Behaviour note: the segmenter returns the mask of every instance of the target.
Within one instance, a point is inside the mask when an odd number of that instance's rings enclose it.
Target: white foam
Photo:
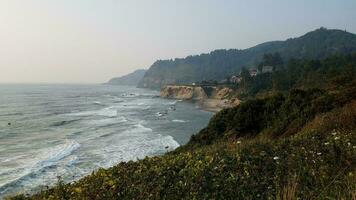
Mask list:
[[[130,137],[123,140],[123,137],[118,136],[117,140],[118,142],[112,145],[109,145],[104,148],[101,153],[104,158],[105,162],[102,167],[109,167],[119,162],[124,161],[134,160],[141,159],[147,156],[153,156],[165,153],[165,152],[173,150],[180,146],[178,142],[176,142],[172,136],[163,136],[159,134],[152,134],[150,129],[140,126],[135,130],[130,131],[131,136],[134,132],[136,137]],[[143,131],[140,133],[136,131]]]
[[[117,116],[117,109],[116,111],[115,107],[111,106],[100,110],[86,111],[83,112],[73,113],[68,114],[68,115],[73,116],[89,116],[96,115],[100,116],[113,117]]]
[[[102,102],[98,101],[94,101],[93,103],[99,105],[103,105]]]
[[[0,158],[0,163],[4,163],[19,159],[24,157],[24,155],[17,155],[19,156],[14,156],[7,158]],[[1,173],[1,169],[0,171]]]
[[[177,105],[175,104],[179,101],[177,100],[172,102],[166,103],[166,105]]]
[[[43,168],[46,167],[53,165],[54,163],[71,154],[72,152],[80,147],[80,144],[77,142],[73,140],[72,141],[68,140],[63,144],[59,145],[48,151],[45,152],[45,154],[49,155],[44,160],[40,161],[37,165]]]
[[[158,112],[157,111],[156,116],[160,117],[164,116],[168,114],[168,111],[163,111],[165,112]]]
[[[64,158],[70,155],[72,152],[80,147],[80,144],[73,140],[68,140],[64,143],[56,146],[52,148],[43,149],[37,156],[31,157],[31,154],[27,155],[30,159],[20,159],[23,164],[18,168],[13,168],[5,172],[9,175],[6,182],[2,182],[0,185],[0,188],[6,185],[11,184],[22,178],[38,171],[46,167],[54,165],[59,161]]]
[[[135,128],[131,130],[127,131],[130,132],[139,133],[152,132],[152,129],[150,128],[148,128],[144,126],[140,123],[136,125],[134,125]]]
[[[129,121],[124,117],[120,117],[116,118],[111,118],[95,120],[88,121],[85,123],[92,125],[99,126],[103,126],[116,124],[125,122]]]
[[[74,164],[78,159],[78,157],[76,156],[70,156],[66,162],[66,166],[70,166]]]
[[[185,123],[187,121],[176,119],[174,120],[172,120],[172,122],[181,123]]]

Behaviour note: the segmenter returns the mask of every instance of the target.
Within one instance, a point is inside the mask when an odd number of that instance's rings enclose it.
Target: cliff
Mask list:
[[[232,89],[225,87],[219,87],[207,86],[209,87],[182,85],[169,85],[162,88],[160,94],[161,98],[166,98],[184,100],[188,100],[193,101],[199,104],[203,109],[214,112],[217,112],[225,108],[233,107],[234,106],[239,105],[240,101],[236,98],[231,98],[233,91]]]
[[[164,98],[178,99],[183,100],[203,100],[208,98],[207,94],[206,94],[202,88],[203,87],[188,86],[184,86],[168,85],[170,86],[166,86],[161,89],[160,96]]]
[[[124,76],[118,77],[113,78],[109,80],[107,84],[114,85],[124,85],[137,86],[137,85],[144,76],[144,75],[146,72],[146,70],[142,69],[140,69]]]
[[[291,58],[316,59],[321,59],[330,55],[343,54],[348,54],[356,51],[356,35],[342,30],[332,30],[321,28],[297,38],[294,38],[283,41],[277,41],[267,42],[244,50],[236,49],[225,50],[223,49],[184,58],[179,58],[167,60],[158,60],[152,65],[138,85],[138,87],[151,88],[156,89],[168,84],[189,84],[193,82],[200,82],[206,80],[222,80],[229,76],[240,72],[242,66],[248,67],[256,67],[266,53],[279,53],[284,62]]]

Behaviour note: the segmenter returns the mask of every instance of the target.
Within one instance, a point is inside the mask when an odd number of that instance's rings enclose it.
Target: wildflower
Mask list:
[[[329,142],[325,142],[324,145],[329,145]]]
[[[334,130],[331,134],[334,136],[337,134]]]
[[[333,139],[338,140],[340,139],[340,137],[336,137]]]
[[[322,153],[318,152],[317,154],[318,156],[322,155]]]
[[[279,160],[279,157],[276,156],[272,158],[275,160]]]
[[[350,142],[346,143],[349,145],[347,146],[351,146],[351,143]]]
[[[239,144],[242,142],[240,141],[235,142],[238,144]]]
[[[353,146],[354,149],[356,149],[356,146]]]

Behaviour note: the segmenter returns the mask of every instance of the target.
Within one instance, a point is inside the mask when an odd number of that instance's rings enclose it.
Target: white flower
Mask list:
[[[272,158],[275,160],[278,160],[280,158],[276,156]]]
[[[350,142],[346,143],[349,145],[347,146],[351,146],[351,143]]]
[[[335,131],[331,133],[334,137],[337,133]]]
[[[318,152],[317,154],[318,156],[322,155],[322,153]]]
[[[338,140],[340,139],[340,137],[336,137],[333,139]]]
[[[329,142],[325,142],[324,145],[329,145]]]
[[[242,142],[240,141],[235,142],[238,144],[239,144]]]

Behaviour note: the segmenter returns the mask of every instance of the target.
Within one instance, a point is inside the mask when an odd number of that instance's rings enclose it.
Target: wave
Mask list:
[[[37,157],[38,161],[25,161],[28,162],[27,166],[23,166],[20,168],[15,168],[5,172],[0,175],[2,176],[10,174],[15,174],[19,176],[8,180],[8,182],[0,186],[0,196],[16,185],[19,181],[24,180],[28,177],[36,175],[36,172],[52,166],[62,159],[70,155],[73,151],[77,150],[80,146],[80,144],[73,140],[68,140],[64,143],[51,148],[43,150],[41,154]]]
[[[126,101],[119,98],[116,99],[115,100],[114,98],[113,103],[121,103]]]
[[[144,126],[140,123],[134,126],[136,129],[131,130],[134,132],[141,132],[139,133],[146,132],[150,132],[154,131],[150,128],[148,128]]]
[[[156,115],[158,117],[162,117],[168,114],[168,111],[166,110],[162,112],[157,112]]]
[[[52,123],[50,126],[55,127],[61,126],[73,123],[73,122],[80,121],[80,119],[75,119],[71,120],[66,120]]]
[[[153,131],[151,128],[148,128],[139,123],[120,133],[116,132],[112,132],[98,136],[102,138],[105,137],[107,137],[118,134],[116,135],[123,137],[130,137],[135,138],[135,136],[141,136],[143,132],[144,133],[149,133]]]
[[[173,120],[172,121],[172,122],[183,123],[187,122],[186,121],[177,119]]]
[[[178,101],[177,99],[176,101],[174,101],[166,103],[166,105],[176,105]]]
[[[10,113],[4,114],[0,114],[0,116],[21,116],[25,114],[23,113],[18,112],[16,113]]]
[[[180,146],[178,142],[174,140],[173,136],[164,136],[160,134],[156,134],[144,132],[150,130],[140,126],[138,127],[142,129],[143,133],[135,135],[137,137],[132,137],[133,130],[130,131],[131,137],[126,138],[119,134],[117,139],[115,140],[120,141],[114,145],[110,145],[103,148],[101,153],[105,161],[102,167],[109,167],[114,165],[118,162],[133,160],[142,159],[148,156],[154,156],[158,155],[163,154],[168,151],[171,151],[175,149]],[[112,140],[116,138],[110,139]]]
[[[104,105],[102,102],[98,101],[94,101],[93,104],[96,105]]]
[[[141,95],[137,93],[124,93],[120,96],[123,97],[128,98],[137,97]]]
[[[67,115],[74,116],[91,116],[96,115],[100,116],[113,117],[117,116],[117,110],[112,106],[100,110],[86,111],[75,113],[71,113]]]
[[[43,160],[38,163],[38,166],[45,167],[51,166],[52,165],[56,162],[69,155],[75,150],[79,148],[80,146],[80,144],[74,140],[69,140],[62,144],[57,146],[49,151],[48,151],[45,153],[49,156],[47,158]]]
[[[120,117],[118,118],[110,118],[106,119],[92,120],[87,122],[88,124],[102,127],[102,126],[106,126],[116,124],[123,123],[129,121],[124,117]]]
[[[25,156],[23,155],[17,155],[19,156],[15,156],[8,158],[2,158],[0,159],[0,163],[10,162],[11,161],[16,160],[20,158],[23,158]],[[1,176],[1,172],[0,174]]]

